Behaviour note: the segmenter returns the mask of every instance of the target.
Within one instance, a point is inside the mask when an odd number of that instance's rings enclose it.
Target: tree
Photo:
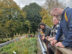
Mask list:
[[[26,13],[22,11],[18,5],[12,0],[0,0],[0,36],[4,37],[2,36],[7,37],[13,37],[16,33],[20,33],[20,34],[24,32],[25,31],[23,31],[25,27],[24,26],[24,22],[26,17]],[[24,27],[24,28],[23,29],[23,27]]]
[[[40,13],[40,14],[42,18],[42,22],[51,27],[53,25],[52,21],[52,17],[48,12],[46,9],[42,9]]]
[[[27,15],[26,19],[30,22],[29,26],[30,24],[29,29],[30,27],[30,33],[33,33],[31,32],[35,33],[37,31],[38,25],[41,21],[41,19],[40,12],[42,8],[37,4],[35,3],[31,3],[31,4],[24,7],[23,10],[24,12],[25,10]]]
[[[64,8],[65,7],[62,2],[61,4],[59,1],[60,0],[46,0],[46,2],[44,6],[45,6],[49,13],[50,13],[50,11],[54,8],[61,7],[59,8]]]

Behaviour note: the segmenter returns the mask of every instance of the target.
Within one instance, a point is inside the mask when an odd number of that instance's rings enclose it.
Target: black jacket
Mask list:
[[[51,30],[48,26],[45,26],[44,30],[43,28],[42,30],[45,35],[45,37],[48,36],[50,36]]]

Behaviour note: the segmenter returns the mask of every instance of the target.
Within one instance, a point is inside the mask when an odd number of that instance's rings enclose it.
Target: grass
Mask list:
[[[13,54],[13,50],[14,52],[15,50],[16,54],[36,54],[37,52],[37,39],[35,38],[25,38],[21,40],[16,42],[15,40],[15,42],[1,48],[0,49],[0,54]]]

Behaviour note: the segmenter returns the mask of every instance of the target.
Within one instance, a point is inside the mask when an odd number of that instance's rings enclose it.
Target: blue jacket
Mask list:
[[[62,35],[63,33],[65,38],[65,40],[61,43],[66,47],[72,47],[72,8],[68,8],[68,6],[63,12],[62,17],[61,15],[62,18],[60,22],[60,27],[59,25],[58,31],[56,37],[57,42]],[[68,18],[68,23],[65,19],[65,16],[64,15],[66,11],[66,13]]]

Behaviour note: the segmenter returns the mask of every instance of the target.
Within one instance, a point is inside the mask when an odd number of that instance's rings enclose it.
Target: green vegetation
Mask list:
[[[16,54],[37,54],[37,39],[36,38],[30,38],[31,37],[33,36],[34,37],[35,33],[36,34],[38,27],[38,26],[40,23],[41,22],[42,22],[51,27],[52,25],[52,18],[49,12],[50,12],[49,9],[47,10],[43,8],[37,4],[36,3],[32,3],[28,5],[27,5],[21,9],[14,1],[15,0],[0,0],[0,43],[2,43],[10,40],[17,37],[22,36],[22,34],[26,35],[24,34],[28,35],[29,38],[28,38],[21,39],[21,40],[16,42],[16,41],[12,43],[10,43],[10,44],[5,46],[1,48],[0,49],[0,54],[15,54],[12,52],[16,52]],[[49,5],[48,7],[50,7]]]
[[[24,25],[26,24],[24,24],[26,13],[22,11],[16,3],[12,0],[0,0],[0,38],[4,39],[2,38],[8,38],[9,37],[14,38],[12,37],[18,33],[19,34],[20,33],[21,34],[25,32],[23,30],[25,29],[22,29],[26,27]]]
[[[18,54],[36,54],[37,52],[37,39],[35,38],[25,38],[21,40],[10,44],[1,48],[0,49],[0,54],[13,54],[13,50],[14,51]]]
[[[50,27],[52,27],[53,23],[52,21],[52,17],[48,12],[46,9],[42,9],[40,13],[40,14],[42,18],[42,22],[49,26]]]
[[[26,19],[27,19],[29,23],[28,24],[29,28],[29,32],[32,33],[34,33],[35,34],[37,30],[39,23],[40,23],[42,18],[41,19],[40,13],[41,9],[42,9],[39,5],[35,3],[31,3],[31,4],[24,7],[23,9],[24,13],[25,11],[27,15]]]
[[[27,34],[31,34],[31,33],[35,35],[37,31],[39,23],[42,22],[43,22],[49,26],[51,26],[52,23],[51,20],[52,19],[50,15],[48,15],[47,11],[43,8],[37,4],[36,3],[32,3],[26,6],[21,9],[20,8],[13,0],[0,0],[0,39],[3,39],[1,41],[5,38],[9,38],[13,39],[14,37],[14,36],[18,35]],[[43,17],[44,16],[46,17]]]
[[[0,37],[1,39],[6,38],[12,38],[15,36],[13,35],[19,34],[30,33],[34,33],[35,34],[37,30],[38,26],[38,25],[41,21],[41,17],[39,13],[41,9],[41,8],[38,4],[34,3],[33,3],[28,6],[26,6],[22,9],[20,9],[20,7],[12,0],[0,0]]]

